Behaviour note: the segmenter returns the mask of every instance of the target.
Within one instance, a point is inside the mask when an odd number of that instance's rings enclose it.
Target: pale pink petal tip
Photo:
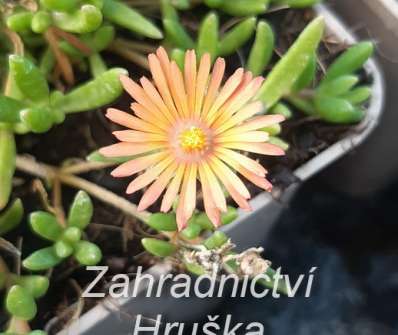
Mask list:
[[[102,155],[106,157],[114,157],[115,153],[114,145],[108,145],[110,146],[106,146],[99,149],[98,152]]]

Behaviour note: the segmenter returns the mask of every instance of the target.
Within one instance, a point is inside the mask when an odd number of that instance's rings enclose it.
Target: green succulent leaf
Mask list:
[[[13,285],[9,290],[6,297],[6,308],[9,313],[15,317],[20,319],[29,321],[34,318],[37,312],[36,304],[33,297],[28,290],[23,287],[18,285]]]
[[[97,264],[101,261],[102,257],[102,253],[99,247],[96,245],[90,242],[86,241],[80,241],[77,245],[75,251],[74,256],[79,263],[86,266],[92,266]]]
[[[339,98],[326,96],[322,95],[318,95],[315,99],[315,104],[318,115],[324,120],[328,122],[339,124],[347,124],[356,123],[362,120],[364,116],[364,112],[363,110],[352,105],[349,101]]]
[[[89,56],[89,61],[90,71],[93,77],[96,78],[100,76],[102,74],[106,72],[108,68],[107,67],[105,62],[101,55],[99,53],[95,53]]]
[[[48,131],[52,126],[54,122],[54,117],[50,109],[46,106],[42,107],[33,107],[25,109],[20,112],[20,116],[22,123],[34,133],[43,133]]]
[[[38,34],[42,34],[43,33],[51,26],[52,22],[52,18],[50,13],[46,11],[41,10],[37,12],[36,12],[33,17],[32,19],[31,26],[32,31]]]
[[[306,88],[315,80],[317,67],[317,55],[314,53],[310,58],[308,62],[306,67],[292,88],[292,92],[298,92]]]
[[[250,71],[256,76],[262,74],[271,60],[273,54],[275,43],[275,38],[274,33],[270,25],[266,21],[262,20],[257,24],[256,32],[256,36],[251,50],[249,56],[246,67]]]
[[[321,83],[325,83],[344,75],[352,74],[361,68],[372,55],[374,51],[374,46],[372,42],[362,42],[353,46],[346,51],[336,59],[333,63],[328,69],[326,74]]]
[[[212,235],[203,242],[203,244],[207,249],[211,250],[219,248],[223,245],[228,241],[228,236],[224,233],[220,231],[215,231]]]
[[[206,53],[210,54],[213,61],[216,57],[218,52],[218,39],[219,21],[218,17],[216,13],[210,12],[203,20],[200,27],[199,32],[197,46],[198,57],[202,57]]]
[[[323,94],[331,96],[335,96],[337,97],[339,96],[347,93],[358,83],[359,79],[357,76],[351,75],[344,75],[330,81],[328,81],[320,85],[318,89],[318,94]]]
[[[91,162],[106,163],[110,163],[121,164],[136,158],[136,156],[126,156],[122,157],[110,158],[104,156],[100,153],[97,151],[95,151],[86,157],[87,162],[88,161]]]
[[[221,6],[219,8],[225,12],[230,15],[237,16],[242,16],[257,15],[265,13],[269,5],[270,0],[227,0],[222,2]]]
[[[72,204],[69,211],[68,218],[68,227],[76,227],[80,229],[80,230],[84,230],[90,222],[93,214],[93,205],[90,197],[87,193],[83,191],[79,191],[76,195]]]
[[[69,227],[65,229],[62,236],[62,240],[69,243],[73,245],[79,241],[80,241],[82,234],[82,230],[76,227]]]
[[[363,103],[366,101],[371,97],[372,91],[369,87],[365,86],[360,86],[362,87],[358,87],[343,95],[340,97],[342,98],[350,102],[350,103],[354,105],[358,105]]]
[[[16,13],[9,16],[6,20],[6,24],[8,28],[16,32],[21,33],[28,31],[30,28],[33,16],[33,13],[29,11],[21,11],[23,12]]]
[[[249,17],[238,24],[225,34],[221,40],[219,44],[219,54],[222,56],[227,56],[237,51],[240,47],[244,45],[253,34],[256,24],[256,17]]]
[[[186,31],[179,21],[172,20],[168,19],[163,19],[163,24],[168,41],[172,42],[173,46],[183,49],[183,50],[192,49],[196,46],[190,35]]]
[[[36,103],[43,103],[48,102],[49,96],[49,87],[46,79],[37,66],[33,64],[30,60],[25,57],[17,55],[10,55],[9,58],[10,75],[14,80],[19,89],[23,95],[32,101]]]
[[[308,63],[315,52],[323,35],[325,25],[323,17],[319,17],[311,22],[300,35],[293,45],[275,66],[264,82],[257,95],[258,98],[269,108],[276,104],[284,95],[289,93],[296,82],[306,68]]]
[[[274,124],[272,125],[261,129],[261,130],[266,132],[271,136],[275,136],[280,134],[281,132],[281,128],[280,124]]]
[[[82,34],[89,33],[94,31],[98,29],[102,23],[103,17],[101,10],[95,6],[89,4],[85,4],[78,9],[72,12],[54,12],[52,18],[55,25],[61,29],[68,32]]]
[[[195,222],[188,222],[188,226],[180,232],[180,235],[186,239],[190,240],[194,239],[198,237],[202,231],[202,226],[199,224]]]
[[[190,8],[190,0],[171,0],[172,5],[177,8],[181,10],[185,10],[189,8]]]
[[[38,271],[45,270],[49,269],[59,264],[62,260],[62,258],[58,257],[55,252],[54,247],[49,247],[42,249],[38,250],[33,253],[23,261],[23,266],[27,269],[34,271]]]
[[[5,212],[0,215],[0,236],[3,235],[12,230],[17,226],[19,225],[23,217],[24,211],[23,205],[21,200],[20,199],[16,199],[13,203]]]
[[[286,104],[282,103],[277,103],[270,111],[269,113],[272,114],[278,114],[283,116],[287,119],[290,119],[293,115],[292,111],[291,110]]]
[[[181,49],[177,48],[174,48],[171,52],[171,59],[173,59],[179,67],[182,72],[184,70],[185,56],[185,51]]]
[[[152,238],[142,238],[141,242],[146,251],[147,251],[152,254],[159,257],[165,257],[170,256],[175,253],[177,249],[175,245],[169,242]]]
[[[8,203],[12,188],[12,178],[14,174],[16,161],[16,146],[13,131],[5,127],[3,128],[0,127],[0,188],[0,210],[4,208]]]
[[[41,57],[39,66],[40,70],[46,77],[51,73],[55,66],[56,62],[55,57],[50,47],[47,47],[47,48],[43,53]]]
[[[29,219],[30,224],[33,231],[40,236],[48,240],[52,241],[56,241],[61,237],[63,230],[59,223],[54,215],[47,212],[41,211],[37,211],[30,214]]]
[[[277,146],[281,148],[285,151],[287,151],[288,150],[290,146],[289,143],[288,143],[279,137],[275,136],[270,136],[269,140],[268,141],[269,143]]]
[[[62,112],[66,114],[87,111],[104,106],[112,102],[122,94],[123,89],[119,79],[120,75],[124,75],[128,74],[126,70],[119,68],[113,68],[100,75],[94,79],[73,90],[65,95],[54,94],[51,98],[51,102],[52,108]]]
[[[321,0],[273,0],[273,2],[279,5],[287,5],[292,8],[304,8],[313,6],[323,1]]]
[[[73,247],[67,242],[62,240],[58,240],[54,245],[54,250],[56,255],[60,258],[64,259],[72,255],[74,251]]]
[[[98,53],[106,49],[111,43],[114,40],[115,36],[115,30],[114,26],[107,24],[105,24],[93,33],[85,35],[81,37],[82,41],[87,45],[94,51]]]
[[[163,19],[167,19],[175,21],[179,21],[179,19],[177,11],[174,7],[170,2],[170,0],[160,0],[161,6],[162,17]]]
[[[115,0],[105,0],[103,10],[104,17],[109,21],[120,26],[138,34],[144,36],[155,39],[162,39],[163,35],[161,31],[150,21],[145,17],[135,10],[123,3]]]
[[[177,230],[176,218],[174,213],[154,213],[149,216],[147,224],[152,228],[158,231],[160,231],[173,232]]]
[[[47,277],[43,276],[35,275],[23,276],[11,275],[11,281],[13,285],[19,285],[23,287],[36,299],[41,297],[45,295],[49,287],[49,280]]]
[[[201,266],[199,264],[187,262],[184,262],[184,264],[186,268],[187,271],[195,275],[200,276],[206,274],[206,270]]]
[[[0,96],[0,122],[11,123],[16,123],[20,122],[20,113],[25,107],[26,109],[26,104],[18,100],[5,96]]]
[[[208,217],[206,213],[202,212],[203,213],[195,214],[193,218],[194,222],[198,224],[205,230],[214,230],[214,227],[212,223]],[[238,217],[238,213],[237,209],[231,206],[226,207],[228,208],[226,213],[222,213],[221,218],[221,222],[224,226],[232,222]]]
[[[68,12],[76,10],[78,7],[79,0],[40,0],[40,2],[41,6],[49,10],[54,11]]]
[[[223,4],[225,0],[205,0],[203,1],[208,7],[213,8],[218,8]]]

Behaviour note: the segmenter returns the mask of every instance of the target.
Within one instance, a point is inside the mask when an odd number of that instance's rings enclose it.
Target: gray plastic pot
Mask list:
[[[106,298],[94,308],[87,312],[57,335],[122,335],[133,334],[136,315],[141,314],[151,325],[151,319],[156,319],[156,315],[161,314],[164,322],[168,320],[183,322],[190,322],[204,318],[223,300],[218,298],[206,299],[193,298],[185,299],[175,299],[166,294],[158,298],[147,298],[142,295],[132,298],[126,298],[118,299]],[[284,207],[297,189],[299,183],[286,189],[278,203],[267,193],[261,193],[251,200],[253,211],[249,213],[240,212],[237,220],[223,229],[241,249],[252,247],[264,242],[270,229],[281,213]],[[375,61],[369,61],[366,68],[373,78],[373,95],[360,133],[353,133],[331,146],[293,172],[299,181],[305,181],[348,152],[363,142],[377,125],[382,112],[383,102],[383,82],[382,75]],[[354,38],[336,16],[325,6],[318,6],[317,10],[319,14],[324,16],[330,33],[334,35],[342,41],[350,43],[355,42]],[[150,268],[147,272],[156,278],[169,272],[171,268],[166,264],[159,264]],[[139,291],[146,292],[146,282],[139,286]],[[164,292],[168,292],[166,284]]]

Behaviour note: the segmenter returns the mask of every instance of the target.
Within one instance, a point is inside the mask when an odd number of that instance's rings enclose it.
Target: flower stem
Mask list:
[[[117,165],[120,162],[103,162],[105,163],[99,162],[80,162],[82,163],[77,163],[70,166],[63,167],[62,169],[62,173],[67,174],[81,174],[96,170],[100,170]]]
[[[17,170],[45,179],[50,180],[58,179],[62,183],[69,186],[86,191],[94,197],[119,209],[126,214],[136,218],[146,223],[150,214],[150,213],[146,211],[139,212],[136,205],[108,190],[84,179],[64,172],[54,167],[41,163],[37,162],[32,158],[25,156],[17,156],[16,163]]]

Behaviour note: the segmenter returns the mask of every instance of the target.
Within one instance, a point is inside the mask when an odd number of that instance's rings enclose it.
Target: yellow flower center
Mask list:
[[[193,126],[188,129],[184,130],[179,136],[180,146],[186,151],[201,150],[205,148],[206,144],[206,136],[203,130],[200,128]]]

